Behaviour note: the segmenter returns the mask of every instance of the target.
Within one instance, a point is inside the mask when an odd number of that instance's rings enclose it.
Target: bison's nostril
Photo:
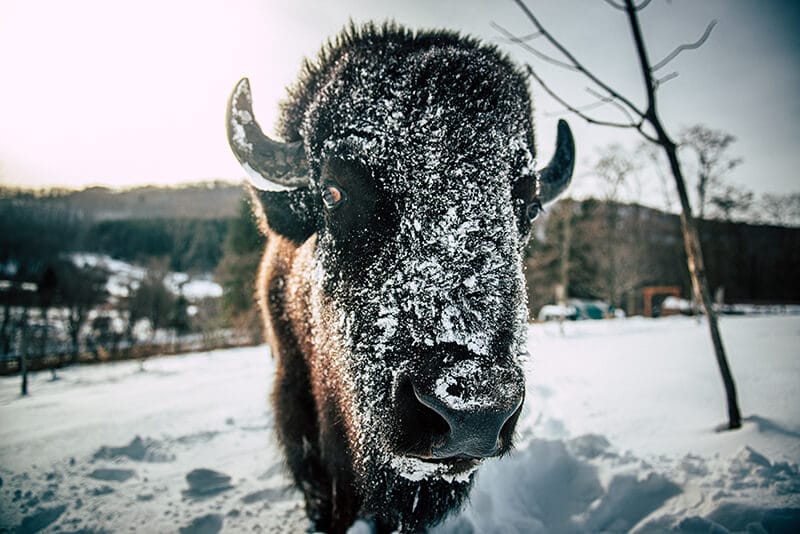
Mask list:
[[[506,420],[499,434],[498,447],[502,448],[504,444],[510,445],[512,441],[515,428],[523,408],[524,394],[518,406],[514,413]]]
[[[451,384],[446,388],[446,392],[450,395],[454,397],[460,397],[464,394],[465,388],[459,384]]]
[[[398,384],[395,391],[395,400],[398,417],[397,441],[400,449],[411,454],[424,455],[429,455],[432,448],[443,446],[447,441],[450,430],[448,423],[437,411],[420,402],[410,379],[404,378]]]

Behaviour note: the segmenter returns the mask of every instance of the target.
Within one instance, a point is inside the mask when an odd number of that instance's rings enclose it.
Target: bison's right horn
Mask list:
[[[252,185],[261,190],[280,190],[300,188],[309,185],[309,170],[302,141],[287,143],[276,142],[265,135],[256,121],[252,109],[252,98],[248,78],[242,78],[235,86],[228,103],[226,117],[227,136],[231,149],[248,174]]]
[[[550,203],[557,198],[559,194],[563,192],[569,184],[573,173],[575,152],[574,141],[571,131],[566,121],[559,119],[557,133],[556,150],[547,166],[539,172],[540,179],[539,188],[539,199],[542,204]]]

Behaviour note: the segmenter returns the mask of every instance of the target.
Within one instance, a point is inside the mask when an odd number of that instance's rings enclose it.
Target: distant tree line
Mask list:
[[[528,279],[530,309],[532,314],[545,304],[555,303],[558,284],[564,286],[568,297],[602,300],[631,314],[643,313],[642,289],[648,286],[678,286],[686,299],[691,295],[691,285],[685,265],[685,251],[681,241],[679,216],[636,204],[590,199],[580,201],[565,199],[554,205],[540,222],[528,247],[526,275]],[[699,220],[698,227],[703,246],[710,287],[728,303],[800,303],[800,279],[796,275],[800,267],[800,228],[709,220]]]
[[[3,368],[22,371],[45,367],[51,369],[55,378],[58,367],[79,361],[102,361],[121,358],[143,358],[155,351],[198,349],[246,341],[251,343],[260,341],[260,329],[241,321],[244,312],[256,317],[252,300],[244,302],[249,311],[228,304],[230,291],[226,291],[225,303],[219,298],[188,299],[181,284],[178,290],[166,287],[170,272],[211,273],[224,264],[222,256],[240,257],[244,247],[236,237],[243,227],[239,218],[205,219],[94,220],[40,192],[17,193],[0,196],[0,362]],[[143,273],[126,279],[127,288],[112,295],[108,289],[110,271],[95,255],[87,263],[79,253],[93,252],[139,265],[134,271]],[[252,292],[255,265],[248,273],[235,261],[227,260],[231,268],[219,270],[220,281],[228,287],[240,286]],[[245,218],[243,223],[256,229],[252,220]],[[242,281],[231,281],[232,276],[242,277]],[[229,236],[229,224],[234,231]]]
[[[89,226],[82,246],[78,245],[79,249],[107,254],[115,258],[138,263],[144,263],[153,258],[168,257],[170,270],[185,272],[211,272],[216,268],[223,256],[223,245],[229,220],[185,219],[165,219],[143,220],[131,219],[129,220],[111,220],[95,223]]]
[[[665,210],[673,212],[676,205],[675,196],[665,175],[666,162],[654,145],[644,143],[629,151],[615,143],[599,149],[590,175],[584,179],[594,184],[597,197],[580,201],[565,199],[555,204],[537,226],[535,236],[528,248],[528,279],[532,314],[543,305],[568,298],[599,299],[632,315],[644,311],[643,290],[649,286],[678,287],[681,295],[687,298],[692,294],[685,247],[682,243],[679,216],[640,205],[644,188],[659,191]],[[696,222],[710,289],[721,301],[757,303],[800,303],[800,284],[794,274],[800,267],[800,194],[764,194],[759,198],[746,187],[730,184],[728,174],[743,161],[729,153],[736,137],[703,125],[693,125],[680,132],[680,155],[692,173],[692,202],[702,216]],[[656,180],[645,181],[643,175],[647,170],[655,173]],[[749,221],[757,224],[738,224],[734,221]]]
[[[97,221],[63,204],[49,201],[50,197],[32,193],[3,197],[0,190],[0,263],[16,258],[23,267],[55,254],[80,251],[107,254],[117,259],[144,264],[154,259],[169,258],[168,268],[174,271],[199,272],[213,272],[223,256],[223,244],[230,219],[182,218],[129,219]]]

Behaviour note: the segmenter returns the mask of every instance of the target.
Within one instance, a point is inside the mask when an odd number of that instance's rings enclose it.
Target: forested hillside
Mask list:
[[[0,188],[0,198],[13,198],[20,203],[33,202],[71,211],[82,218],[97,221],[107,220],[146,219],[156,218],[163,219],[221,219],[235,216],[238,202],[243,188],[240,184],[219,181],[201,183],[176,187],[162,187],[148,186],[122,190],[117,190],[104,187],[93,187],[77,191],[56,189],[46,190],[24,190],[5,188]]]
[[[143,264],[155,258],[168,258],[168,267],[173,271],[212,272],[222,258],[222,247],[229,220],[237,215],[239,202],[245,192],[242,186],[225,183],[210,183],[178,188],[164,188],[146,187],[122,191],[116,191],[104,188],[92,188],[80,191],[32,191],[0,189],[0,263],[17,258],[23,269],[28,262],[25,258],[43,261],[49,256],[66,252],[83,251],[102,253],[126,261]]]

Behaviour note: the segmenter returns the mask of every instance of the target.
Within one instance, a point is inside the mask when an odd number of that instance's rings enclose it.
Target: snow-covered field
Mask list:
[[[800,532],[800,316],[723,317],[722,328],[745,419],[743,430],[718,433],[714,428],[725,421],[724,395],[705,326],[692,319],[626,320],[568,323],[563,337],[554,323],[530,326],[527,399],[515,454],[483,466],[468,509],[436,530],[444,533],[493,532],[605,532],[678,530],[692,532]],[[272,434],[272,420],[266,398],[274,363],[264,346],[148,360],[143,373],[136,362],[66,368],[51,382],[48,373],[33,374],[30,397],[18,397],[19,377],[0,378],[0,531],[34,532],[303,532],[307,527],[299,494],[290,488]]]

